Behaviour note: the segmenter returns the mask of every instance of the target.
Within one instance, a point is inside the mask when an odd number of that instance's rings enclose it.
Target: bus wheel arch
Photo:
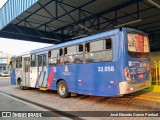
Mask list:
[[[66,98],[70,96],[70,94],[68,90],[68,86],[65,80],[61,79],[57,80],[56,86],[58,95],[63,98]]]
[[[17,85],[19,85],[19,88],[22,90],[24,90],[24,87],[22,83],[22,79],[20,78],[18,78],[17,81]]]
[[[21,77],[20,79],[19,77],[17,80],[17,85],[20,85],[22,81]]]

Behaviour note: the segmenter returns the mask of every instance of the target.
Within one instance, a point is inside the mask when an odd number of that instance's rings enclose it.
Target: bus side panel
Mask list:
[[[113,96],[118,95],[118,85],[116,73],[116,67],[114,63],[112,62],[106,62],[108,63],[102,62],[104,63],[98,63],[80,64],[76,65],[72,68],[71,66],[68,66],[68,69],[72,71],[68,72],[71,74],[70,79],[69,81],[68,79],[69,89],[72,93],[73,92],[75,91],[76,93],[81,94],[93,95],[100,96]]]
[[[90,80],[89,82],[90,75],[90,71],[87,70],[86,65],[87,64],[79,64],[75,65],[72,65],[68,66],[68,70],[71,70],[68,72],[70,75],[70,80],[73,82],[69,82],[70,87],[69,87],[71,91],[76,93],[83,94],[91,95],[90,89],[89,85],[90,87]],[[66,74],[65,71],[64,74]]]
[[[31,67],[30,70],[30,87],[31,87],[35,88],[36,84],[37,76],[37,67]]]
[[[115,63],[116,62],[107,62],[105,63],[98,63],[94,65],[88,66],[89,69],[90,67],[90,73],[89,73],[91,77],[89,81],[90,81],[90,87],[91,95],[102,96],[117,96],[119,92],[118,87],[118,81],[117,76],[119,76],[118,72],[117,74],[117,69]],[[86,67],[87,69],[87,66]]]
[[[49,89],[56,90],[56,83],[58,79],[62,79],[65,80],[68,86],[69,92],[74,92],[74,93],[91,95],[102,96],[114,96],[118,95],[119,92],[118,87],[118,83],[117,76],[118,74],[116,70],[117,69],[115,64],[112,62],[104,63],[106,62],[102,63],[97,63],[83,64],[71,65],[67,65],[52,67],[50,66],[48,70],[49,71],[48,74],[49,74],[48,79],[48,84],[46,85],[51,85]]]
[[[12,70],[10,77],[11,77],[10,80],[11,78],[11,83],[12,85],[16,85],[16,77],[15,70]]]
[[[85,70],[83,69],[85,66],[86,65],[79,64],[75,65],[69,65],[57,66],[53,67],[49,66],[48,71],[49,71],[48,74],[49,75],[48,78],[48,83],[47,81],[48,88],[49,88],[52,90],[56,90],[56,86],[57,80],[61,79],[65,80],[68,86],[69,92],[71,92],[83,94],[90,94],[90,91],[88,85],[89,87],[89,81],[82,82],[84,83],[82,84],[81,84],[77,81],[83,81],[85,77],[87,77],[86,73],[84,74],[85,73],[81,72]],[[82,67],[83,65],[84,67]],[[82,76],[84,77],[81,77]],[[50,84],[50,87],[49,86]]]

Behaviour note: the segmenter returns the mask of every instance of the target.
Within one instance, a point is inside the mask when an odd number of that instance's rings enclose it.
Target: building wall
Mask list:
[[[154,61],[160,61],[160,51],[156,51],[158,52],[151,52],[151,60]]]
[[[11,71],[9,70],[10,66],[9,68],[10,58],[10,54],[6,53],[2,51],[0,51],[0,72],[7,71]]]

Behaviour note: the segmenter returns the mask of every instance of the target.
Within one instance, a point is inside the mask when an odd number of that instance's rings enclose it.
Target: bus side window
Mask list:
[[[52,65],[51,52],[52,51],[48,51],[48,64],[51,65]]]
[[[78,45],[79,51],[77,52],[83,52],[83,44],[79,44],[81,45]]]
[[[70,64],[70,62],[69,57],[70,57],[68,52],[68,48],[70,47],[65,47],[64,50],[64,64]]]
[[[105,39],[105,49],[111,49],[112,47],[111,39]]]
[[[96,62],[111,61],[112,59],[112,40],[109,38],[104,40],[102,37],[102,40],[98,40],[88,43],[85,44],[85,61],[88,62]]]
[[[105,47],[106,53],[106,61],[111,61],[113,58],[112,43],[112,39],[110,38],[108,38],[104,40],[105,44],[104,49]]]
[[[74,59],[76,56],[77,50],[77,46],[75,45],[71,46],[70,46],[64,49],[65,50],[64,59],[64,64],[73,64],[74,63]]]
[[[63,49],[61,49],[63,48],[59,49],[59,57],[58,64],[63,64],[64,62],[63,53]]]
[[[46,55],[44,53],[43,58],[43,66],[46,66]]]
[[[93,59],[91,57],[89,51],[90,53],[90,43],[85,43],[85,61],[88,62],[93,62]]]
[[[86,43],[85,46],[85,52],[90,52],[90,43]]]
[[[63,49],[59,49],[59,56],[62,56],[63,54]]]
[[[77,64],[82,63],[84,62],[83,51],[83,44],[79,44],[78,46],[77,44],[77,51],[74,59],[74,63],[79,63]]]
[[[22,57],[17,57],[16,60],[16,68],[22,68]]]
[[[60,55],[59,57],[60,53],[62,56],[62,50],[58,49],[54,49],[54,50],[48,52],[48,55],[49,65],[55,65],[60,64]]]
[[[36,54],[32,54],[31,57],[31,67],[36,67]]]
[[[42,66],[42,56],[38,56],[38,66]]]
[[[67,47],[65,47],[64,50],[64,54],[65,56],[68,52],[67,51]]]
[[[71,47],[65,47],[64,50],[64,64],[70,64],[70,57],[69,50],[67,50]]]
[[[48,51],[48,58],[51,58],[51,51]]]

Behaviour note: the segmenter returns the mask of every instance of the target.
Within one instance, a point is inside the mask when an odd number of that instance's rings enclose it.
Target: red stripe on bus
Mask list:
[[[50,89],[51,87],[52,81],[54,77],[54,69],[53,66],[51,70],[48,78],[47,89]]]

